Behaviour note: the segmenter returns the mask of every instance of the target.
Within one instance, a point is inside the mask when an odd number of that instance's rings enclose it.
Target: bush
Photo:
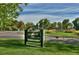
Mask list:
[[[71,30],[66,30],[63,32],[68,33],[73,33],[75,31]]]
[[[48,30],[44,31],[48,34],[50,34],[52,32]]]
[[[79,31],[75,31],[75,34],[78,35],[79,35]]]
[[[53,32],[55,32],[57,31],[53,29],[51,30],[45,30],[45,32],[49,34]]]

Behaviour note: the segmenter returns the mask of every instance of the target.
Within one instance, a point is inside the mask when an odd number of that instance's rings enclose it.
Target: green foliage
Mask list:
[[[75,31],[75,34],[79,36],[79,31]]]
[[[68,23],[68,29],[72,29],[73,28],[73,24],[72,23]]]
[[[52,22],[54,23],[51,23],[51,27],[52,29],[56,29],[57,22],[56,24],[56,22]]]
[[[68,33],[73,33],[73,31],[71,30],[66,30],[63,32]]]
[[[77,30],[79,30],[79,18],[76,18],[72,23],[74,24],[74,28]]]
[[[22,11],[22,8],[21,8],[19,3],[4,3],[6,4],[3,3],[1,4],[0,5],[0,20],[8,19],[12,19],[16,18],[19,14],[18,12]]]
[[[58,27],[57,29],[60,31],[62,31],[62,24],[63,23],[59,22],[57,23]]]
[[[64,19],[62,23],[64,31],[65,30],[68,28],[69,20],[70,19]]]
[[[10,28],[13,23],[11,22],[14,20],[18,17],[20,11],[21,13],[22,9],[20,6],[20,3],[4,3],[6,4],[2,3],[0,5],[0,30],[3,31],[7,29],[8,30],[12,29]],[[15,26],[13,26],[11,27],[15,28]],[[24,4],[22,5],[27,5],[25,4]]]
[[[25,29],[29,29],[30,28],[35,29],[35,25],[31,22],[29,22],[25,24]]]
[[[48,19],[44,18],[46,19],[41,19],[36,25],[40,28],[44,28],[45,29],[49,28],[50,23]]]

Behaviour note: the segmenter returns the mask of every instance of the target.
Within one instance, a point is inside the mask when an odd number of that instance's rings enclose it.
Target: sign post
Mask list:
[[[26,46],[26,42],[28,41],[28,30],[25,30],[25,41],[24,42]]]
[[[40,33],[41,36],[40,37],[41,47],[44,47],[45,36],[43,35],[45,34],[43,29],[41,29],[40,31],[41,35]]]

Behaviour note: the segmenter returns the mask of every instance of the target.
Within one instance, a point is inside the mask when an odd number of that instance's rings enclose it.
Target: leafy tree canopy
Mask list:
[[[8,24],[12,24],[13,23],[9,21],[11,20],[11,21],[16,19],[19,14],[19,12],[23,11],[22,10],[22,7],[19,5],[24,5],[24,6],[28,4],[15,3],[4,3],[6,4],[3,3],[1,4],[0,5],[0,30],[3,30],[1,31],[5,30],[5,26],[6,28]]]
[[[76,18],[72,23],[74,24],[74,28],[77,30],[79,30],[79,18]]]
[[[41,28],[47,29],[49,27],[50,23],[48,19],[46,18],[42,19],[36,24],[40,24],[38,26]]]
[[[66,30],[68,26],[69,22],[69,19],[64,19],[62,23],[63,26],[63,30],[64,28]]]
[[[16,18],[19,14],[18,11],[22,11],[22,7],[21,9],[20,4],[16,3],[4,3],[6,4],[3,3],[1,4],[0,5],[0,20],[8,19],[12,19]],[[26,5],[25,3],[24,5]]]

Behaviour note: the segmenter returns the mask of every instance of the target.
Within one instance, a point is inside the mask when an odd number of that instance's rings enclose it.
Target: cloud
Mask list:
[[[70,17],[66,17],[58,16],[44,15],[36,15],[33,14],[29,15],[21,15],[16,19],[19,20],[26,22],[25,23],[29,22],[33,22],[35,24],[38,22],[40,22],[38,21],[44,18],[46,18],[51,22],[59,22],[60,20],[60,22],[64,20],[65,19],[70,19],[71,22],[73,20],[77,17],[79,16]]]
[[[25,22],[25,23],[28,22],[32,22],[36,24],[38,21],[44,18],[48,18],[49,21],[53,20],[51,21],[53,21],[57,19],[59,19],[61,18],[57,16],[45,15],[35,15],[31,14],[33,15],[20,15],[17,19],[17,20],[21,20]]]
[[[19,17],[16,19],[21,20],[23,20],[25,22],[30,22],[37,23],[40,19],[44,18],[48,18],[51,22],[56,21],[62,21],[66,18],[69,18],[71,22],[72,20],[73,19],[77,17],[79,17],[79,4],[78,3],[74,4],[76,3],[39,3],[35,4],[37,3],[31,3],[33,4],[29,4],[26,6],[22,6],[23,8],[23,12],[21,12]]]
[[[73,14],[78,14],[79,12],[79,8],[73,7],[67,7],[69,8],[58,9],[54,10],[56,9],[49,9],[51,8],[44,10],[46,9],[27,9],[26,11],[26,9],[20,14],[46,14],[55,15],[59,15],[66,14],[64,15]]]
[[[24,8],[23,12],[20,13],[22,15],[24,15],[24,14],[38,14],[39,15],[40,14],[54,15],[54,16],[74,16],[74,15],[78,15],[79,14],[79,6],[76,5],[75,7],[75,4],[68,4],[68,5],[67,4],[29,4],[30,5],[29,8],[26,7],[26,8]],[[73,6],[70,6],[73,5]],[[45,9],[48,8],[48,9]],[[69,5],[69,6],[68,5]],[[41,6],[42,6],[42,7]],[[59,8],[60,7],[60,8]]]

